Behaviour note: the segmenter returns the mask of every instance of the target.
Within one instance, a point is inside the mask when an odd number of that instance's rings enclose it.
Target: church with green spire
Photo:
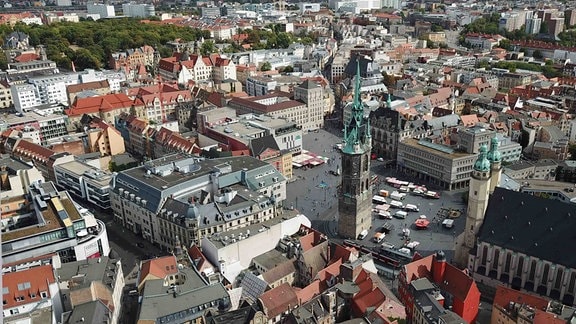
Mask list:
[[[342,193],[339,198],[338,211],[339,209],[338,234],[343,238],[351,238],[356,239],[362,231],[370,229],[372,220],[371,211],[370,157],[371,157],[372,142],[369,119],[365,116],[360,92],[360,70],[359,61],[357,61],[357,69],[354,84],[354,99],[352,107],[351,118],[344,126],[343,147],[341,151],[342,165]]]
[[[490,195],[498,184],[502,173],[501,162],[501,154],[498,149],[499,140],[495,136],[491,141],[489,151],[486,145],[481,145],[478,156],[474,164],[469,185],[468,198],[468,204],[466,212],[466,223],[464,232],[457,238],[455,248],[455,260],[456,264],[463,268],[472,263],[474,256],[471,256],[469,252],[474,249],[477,235],[484,221],[484,217],[488,204]]]

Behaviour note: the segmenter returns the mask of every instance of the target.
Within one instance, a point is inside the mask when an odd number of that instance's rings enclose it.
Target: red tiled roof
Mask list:
[[[299,303],[301,304],[305,303],[309,301],[314,297],[318,295],[323,291],[321,282],[318,280],[316,280],[312,282],[312,283],[305,287],[301,289],[296,291],[296,295],[298,298]]]
[[[15,58],[14,61],[21,63],[33,61],[39,59],[39,57],[37,54],[33,53],[23,53]]]
[[[468,127],[476,125],[478,123],[478,119],[477,115],[473,114],[469,114],[471,115],[461,115],[460,118],[464,126]]]
[[[193,245],[188,249],[188,253],[191,259],[195,265],[197,270],[201,272],[209,268],[215,269],[214,268],[214,267],[206,258],[200,250],[197,245]]]
[[[55,279],[52,267],[51,265],[43,265],[41,266],[33,267],[23,271],[11,272],[3,274],[3,288],[7,288],[8,292],[9,293],[3,294],[4,306],[3,304],[4,309],[16,307],[28,304],[34,302],[40,302],[43,298],[40,292],[45,292],[48,298],[51,297],[48,285],[56,282]],[[18,301],[16,300],[17,296],[24,300]]]
[[[507,307],[510,302],[525,304],[538,309],[545,309],[548,305],[548,301],[542,297],[522,292],[509,288],[502,286],[498,286],[494,298],[493,304],[502,307]]]
[[[80,116],[84,114],[92,114],[100,112],[105,112],[123,108],[130,108],[134,102],[125,94],[121,93],[111,94],[101,96],[82,98],[76,98],[70,109],[65,109],[65,113],[69,116]]]
[[[298,302],[298,298],[293,288],[287,283],[284,283],[279,286],[263,293],[259,299],[264,309],[266,316],[270,319],[274,318],[282,313],[299,305]]]
[[[29,141],[25,139],[21,139],[14,145],[13,152],[17,155],[28,158],[41,163],[46,163],[49,159],[55,152],[49,149],[42,146]]]
[[[145,280],[147,276],[152,275],[157,278],[162,279],[171,274],[176,274],[178,271],[178,267],[175,256],[172,255],[148,260],[142,262],[139,280],[141,281],[137,284],[139,285]]]

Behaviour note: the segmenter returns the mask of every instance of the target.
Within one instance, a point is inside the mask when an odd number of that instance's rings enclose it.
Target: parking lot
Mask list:
[[[431,254],[440,249],[446,252],[448,260],[453,259],[453,254],[455,237],[463,231],[466,216],[461,212],[466,209],[461,197],[464,191],[457,191],[449,192],[436,190],[428,185],[428,188],[441,194],[439,199],[429,199],[408,194],[402,202],[404,205],[411,204],[418,206],[420,212],[408,212],[406,219],[381,219],[373,213],[373,225],[366,238],[357,242],[367,246],[374,247],[380,244],[373,242],[374,234],[387,222],[393,226],[394,230],[387,234],[383,241],[400,248],[406,243],[402,236],[402,230],[406,228],[410,229],[410,240],[420,242],[416,249],[423,256]],[[340,153],[334,148],[334,144],[341,143],[341,138],[337,135],[321,129],[318,133],[308,133],[304,135],[303,142],[304,149],[329,158],[331,162],[308,169],[294,169],[294,181],[287,185],[287,194],[286,207],[293,207],[309,217],[312,222],[312,226],[336,241],[341,241],[337,234],[338,205],[337,188],[341,181],[340,176],[329,174],[340,167]],[[391,176],[406,181],[412,181],[409,176],[397,172],[394,168],[386,167],[386,163],[373,159],[371,166],[372,174],[379,176],[374,186],[374,194],[383,189],[390,192],[397,190],[385,183],[385,177]],[[442,226],[443,214],[448,210],[458,211],[459,217],[455,218],[453,227],[449,229]],[[416,230],[413,224],[422,215],[426,215],[427,220],[431,222],[428,229]],[[389,204],[391,198],[386,198]]]

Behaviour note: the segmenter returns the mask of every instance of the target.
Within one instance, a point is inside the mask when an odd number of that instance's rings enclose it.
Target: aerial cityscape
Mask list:
[[[265,1],[90,1],[81,0],[5,1],[0,1],[0,203],[2,259],[3,323],[16,324],[115,324],[338,323],[403,324],[522,323],[547,324],[576,323],[576,1],[467,1],[331,0],[327,2]]]

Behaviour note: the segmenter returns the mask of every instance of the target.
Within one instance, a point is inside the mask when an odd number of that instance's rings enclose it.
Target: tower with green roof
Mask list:
[[[500,182],[502,170],[502,164],[501,166],[502,158],[501,154],[498,149],[499,145],[499,141],[495,135],[491,140],[490,149],[487,154],[487,158],[490,162],[491,166],[491,174],[490,189],[490,193],[493,193],[496,186],[498,186]]]
[[[364,111],[360,96],[360,67],[359,60],[357,60],[357,70],[355,79],[354,94],[351,117],[348,123],[344,125],[344,144],[341,151],[342,171],[341,193],[338,203],[339,216],[338,225],[338,233],[341,237],[356,239],[362,231],[370,229],[371,225],[371,195],[370,172],[371,139],[369,119],[364,116]]]
[[[464,232],[457,241],[456,249],[456,263],[462,267],[466,267],[470,264],[469,260],[470,256],[469,251],[474,248],[476,240],[476,236],[483,222],[486,209],[488,204],[491,185],[491,164],[488,158],[488,150],[485,144],[480,147],[478,156],[474,164],[469,185],[468,200],[468,205],[466,213],[466,226]]]

